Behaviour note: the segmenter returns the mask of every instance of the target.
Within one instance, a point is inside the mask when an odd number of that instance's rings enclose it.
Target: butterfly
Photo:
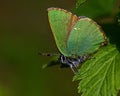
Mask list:
[[[75,74],[75,70],[78,66],[80,64],[84,62],[88,59],[91,58],[90,54],[92,54],[99,50],[101,46],[103,46],[107,44],[107,38],[105,34],[101,28],[96,22],[89,18],[84,16],[81,16],[79,17],[66,10],[60,8],[56,8],[52,7],[53,8],[48,8],[48,18],[49,22],[52,32],[54,38],[58,49],[60,53],[58,60],[62,65],[66,65],[70,67]],[[54,63],[56,62],[51,62]]]

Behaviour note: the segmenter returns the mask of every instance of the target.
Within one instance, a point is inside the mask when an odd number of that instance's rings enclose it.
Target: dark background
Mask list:
[[[75,0],[22,0],[3,0],[5,1],[0,1],[0,96],[63,96],[78,96],[77,90],[78,82],[72,82],[72,79],[74,75],[72,71],[68,68],[69,69],[60,69],[59,66],[52,67],[44,69],[43,71],[42,66],[43,65],[50,61],[52,57],[39,56],[37,52],[46,52],[57,53],[58,51],[53,38],[49,25],[47,17],[47,8],[52,7],[58,7],[70,10],[75,6]],[[120,4],[116,3],[115,11],[113,12],[113,16],[117,13],[119,4]],[[103,23],[107,20],[108,24],[110,20],[111,23],[111,16],[110,19],[98,20],[98,22]],[[90,11],[88,11],[88,15],[94,10]],[[95,13],[95,16],[97,16],[97,13]],[[91,17],[93,17],[92,14]],[[119,0],[117,1],[120,2]]]
[[[48,22],[47,15],[47,8],[52,7],[58,7],[66,9],[70,9],[71,8],[75,5],[75,1],[73,0],[70,1],[66,0],[2,0],[4,1],[0,1],[0,96],[63,96],[77,96],[77,83],[73,82],[72,81],[73,74],[70,69],[60,69],[59,66],[49,68],[42,70],[42,65],[47,63],[51,58],[52,57],[43,57],[38,55],[37,53],[40,52],[50,52],[57,53],[58,51],[54,42]]]

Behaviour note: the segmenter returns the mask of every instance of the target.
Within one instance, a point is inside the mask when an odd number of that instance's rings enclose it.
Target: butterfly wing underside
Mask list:
[[[69,55],[68,53],[67,44],[67,40],[69,36],[69,34],[71,30],[72,27],[77,20],[78,18],[77,16],[72,14],[72,13],[67,11],[63,9],[57,8],[49,8],[48,11],[48,17],[52,32],[57,46],[59,50],[64,56],[68,56]]]
[[[104,34],[100,28],[100,26],[95,23],[97,22],[95,22],[89,18],[85,17],[87,18],[80,18],[73,27],[70,33],[67,44],[68,49],[69,53],[74,55],[74,54],[79,56],[80,55],[86,54],[90,54],[98,50],[102,43],[105,43],[106,39],[105,41],[106,38]]]

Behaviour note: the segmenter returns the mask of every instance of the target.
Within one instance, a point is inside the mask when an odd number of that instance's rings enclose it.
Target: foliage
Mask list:
[[[119,35],[120,27],[116,24],[111,24],[113,25],[108,24],[104,25],[101,24],[106,34],[110,41],[108,45],[103,47],[98,52],[94,54],[95,59],[92,59],[87,61],[83,64],[79,70],[79,72],[74,76],[73,80],[79,80],[80,82],[78,88],[79,93],[83,94],[81,95],[84,96],[117,96],[118,93],[120,89],[120,59],[119,46],[120,46],[119,42],[119,38],[120,34]],[[74,11],[79,15],[84,15],[90,17],[94,19],[97,17],[103,16],[108,14],[111,15],[113,11],[114,5],[115,0],[106,0],[108,1],[100,0],[87,0],[81,7],[81,4],[78,3],[82,1],[80,0],[78,0],[77,2],[77,9]],[[113,19],[116,18],[119,25],[120,21],[120,14],[118,13],[117,17],[112,17]],[[79,8],[78,5],[79,5],[80,5]]]
[[[79,84],[78,90],[83,93],[82,96],[113,96],[117,96],[118,91],[120,88],[120,69],[120,64],[119,60],[120,56],[119,52],[116,47],[117,46],[109,45],[103,48],[93,56],[96,58],[93,60],[89,60],[85,63],[83,65],[80,69],[78,73],[74,76],[74,80],[81,80]]]
[[[102,16],[108,14],[110,14],[114,7],[114,4],[115,0],[77,0],[77,5],[76,3],[77,6],[75,7],[77,7],[75,11],[75,15],[76,14],[79,16],[85,16],[93,18],[98,18],[96,17]],[[84,4],[81,3],[85,2],[84,3]]]

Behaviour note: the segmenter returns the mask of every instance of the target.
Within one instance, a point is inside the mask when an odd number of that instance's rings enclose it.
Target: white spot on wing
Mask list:
[[[74,30],[80,30],[80,28],[74,28]]]

